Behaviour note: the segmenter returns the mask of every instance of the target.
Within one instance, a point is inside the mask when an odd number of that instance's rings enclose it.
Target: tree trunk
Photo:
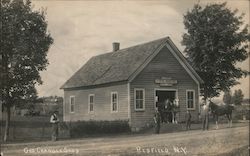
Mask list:
[[[9,129],[10,125],[9,127],[10,123],[10,117],[11,113],[9,105],[6,110],[7,114],[6,112],[6,120],[5,127],[4,142],[6,142],[9,138]]]

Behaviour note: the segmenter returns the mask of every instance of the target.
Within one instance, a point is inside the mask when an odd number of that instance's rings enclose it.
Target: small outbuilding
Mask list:
[[[169,37],[165,37],[160,39],[123,49],[119,49],[119,43],[113,43],[113,51],[108,53],[92,57],[85,65],[81,68],[61,87],[64,91],[64,121],[99,120],[128,120],[132,130],[137,131],[153,123],[153,118],[155,110],[159,103],[169,99],[180,107],[177,116],[178,122],[185,121],[185,114],[188,109],[192,115],[192,120],[198,120],[199,104],[199,99],[200,85],[203,81],[188,62]]]

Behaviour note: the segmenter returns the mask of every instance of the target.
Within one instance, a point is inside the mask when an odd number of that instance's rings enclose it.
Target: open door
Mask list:
[[[174,103],[174,101],[176,98],[176,91],[174,90],[156,90],[156,95],[155,93],[157,101],[156,102],[156,106],[158,109],[161,115],[162,121],[163,122],[172,122],[172,116],[170,112],[166,112],[165,107],[164,109],[165,105],[165,101],[168,99],[171,103]]]

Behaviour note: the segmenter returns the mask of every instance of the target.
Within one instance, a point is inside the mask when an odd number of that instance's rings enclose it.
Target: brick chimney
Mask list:
[[[120,48],[120,43],[118,42],[113,42],[113,52],[118,51]]]

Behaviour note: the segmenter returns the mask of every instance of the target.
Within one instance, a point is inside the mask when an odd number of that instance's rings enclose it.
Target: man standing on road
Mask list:
[[[191,114],[189,110],[188,109],[185,115],[186,123],[186,130],[190,130],[191,126]]]
[[[59,119],[57,113],[57,111],[53,111],[55,112],[53,113],[50,119],[50,123],[52,124],[52,141],[56,141],[58,138],[58,133],[59,129],[58,131],[59,127],[58,129],[59,121]]]
[[[202,120],[203,130],[208,130],[209,126],[209,105],[207,100],[204,100],[203,104],[202,105],[201,112],[201,116]]]
[[[158,134],[159,134],[160,130],[161,117],[159,112],[158,109],[159,108],[156,108],[154,117],[155,127],[155,133]]]

